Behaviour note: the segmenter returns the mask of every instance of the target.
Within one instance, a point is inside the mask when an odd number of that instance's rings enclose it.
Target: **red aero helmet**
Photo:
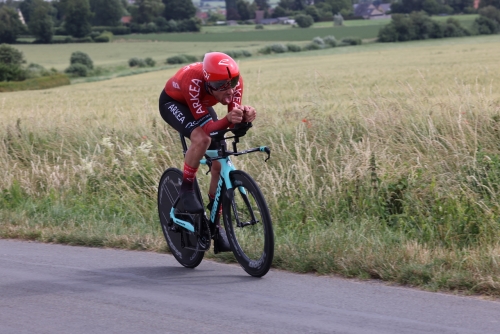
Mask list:
[[[206,81],[211,82],[215,81],[230,80],[236,78],[240,75],[238,66],[236,62],[229,56],[223,53],[219,52],[211,52],[205,54],[203,61],[203,73]]]

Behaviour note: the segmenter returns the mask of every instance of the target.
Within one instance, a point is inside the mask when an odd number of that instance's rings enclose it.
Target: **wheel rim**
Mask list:
[[[234,190],[234,197],[231,210],[231,224],[236,240],[233,240],[239,249],[243,252],[242,256],[246,257],[251,267],[258,267],[265,260],[266,252],[266,231],[262,222],[263,221],[261,211],[253,195],[248,189],[244,188],[245,192],[241,192],[241,187]]]

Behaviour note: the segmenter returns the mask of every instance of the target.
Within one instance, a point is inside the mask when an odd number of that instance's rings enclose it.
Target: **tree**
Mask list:
[[[278,6],[286,10],[292,10],[295,0],[280,0],[277,5]]]
[[[183,20],[182,19],[179,23],[178,29],[181,31],[192,32],[199,32],[201,29],[201,21],[199,18],[191,17],[191,18]]]
[[[38,42],[45,43],[51,43],[54,32],[53,26],[54,26],[52,18],[51,13],[52,8],[50,4],[42,0],[33,0],[32,2],[30,14],[30,20],[28,26],[30,33],[35,37]]]
[[[208,17],[207,22],[215,23],[218,21],[222,21],[226,20],[226,18],[222,13],[209,11],[208,13]]]
[[[50,2],[53,8],[52,11],[53,20],[56,26],[57,26],[61,25],[64,21],[64,4],[65,6],[64,0],[60,0],[58,1],[52,1]]]
[[[5,5],[0,8],[0,43],[15,43],[18,36],[25,31],[25,29],[15,9]]]
[[[333,16],[334,26],[342,26],[344,21],[344,19],[342,15],[343,14],[338,13]]]
[[[225,0],[226,6],[226,20],[239,20],[240,18],[237,7],[236,2],[236,0]]]
[[[76,51],[71,54],[70,61],[70,65],[79,64],[81,64],[85,66],[89,69],[91,70],[95,67],[93,67],[93,62],[89,55],[83,52],[79,51]]]
[[[6,44],[0,44],[0,81],[6,81],[23,80],[25,77],[25,71],[21,67],[22,64],[25,63],[24,57],[22,53],[16,49]]]
[[[0,47],[0,63],[10,66],[20,66],[25,63],[24,56],[22,52],[6,44],[1,44]]]
[[[20,1],[19,8],[20,10],[26,23],[28,24],[30,20],[30,14],[32,10],[32,6],[33,0],[25,0],[21,2]]]
[[[293,7],[290,9],[295,10],[296,10],[300,11],[305,9],[306,8],[306,4],[305,0],[295,0],[291,3],[293,3]]]
[[[270,6],[269,5],[268,0],[254,0],[254,2],[259,10],[262,10],[267,11],[267,8],[268,10]]]
[[[120,20],[124,12],[121,0],[89,0],[90,8],[94,15],[92,21],[93,25],[102,26],[117,26],[120,22]]]
[[[391,6],[391,12],[394,13],[410,13],[414,11],[419,11],[423,10],[423,1],[419,0],[401,0],[401,1],[393,3]]]
[[[452,10],[456,13],[462,13],[469,9],[472,9],[474,4],[474,0],[447,0],[445,4],[449,6],[454,9]]]
[[[379,32],[379,40],[382,42],[407,41],[415,39],[415,29],[412,22],[411,18],[402,14],[393,14],[392,17],[391,23],[383,27]]]
[[[493,6],[488,6],[480,9],[479,12],[480,15],[492,20],[495,21],[500,24],[500,8],[497,8]]]
[[[315,3],[314,7],[315,6],[318,10],[319,16],[320,16],[320,20],[325,21],[330,21],[333,19],[333,15],[332,8],[330,5],[323,2],[319,3]],[[336,15],[338,14],[337,12]]]
[[[479,7],[481,8],[489,6],[492,6],[498,9],[500,9],[500,0],[482,0],[480,3]]]
[[[304,10],[309,4],[309,1],[303,0],[280,0],[277,5],[287,10],[300,11]]]
[[[166,6],[164,10],[163,15],[167,20],[173,19],[174,20],[181,20],[188,19],[194,17],[196,13],[196,9],[191,1],[181,0],[163,0],[163,4]]]
[[[435,0],[424,0],[422,4],[422,8],[427,14],[431,15],[435,15],[440,13],[441,9],[442,6]]]
[[[90,5],[88,0],[64,0],[64,18],[65,28],[67,33],[74,37],[83,37],[88,35],[91,31],[91,26],[90,22],[93,16],[92,12],[90,10]]]
[[[296,16],[295,15],[295,20],[300,28],[307,28],[313,25],[314,21],[313,19],[310,15],[300,14]]]
[[[139,0],[137,9],[133,15],[133,22],[141,24],[144,23],[149,23],[155,21],[156,17],[160,16],[160,14],[164,9],[164,5],[161,0]]]
[[[318,11],[316,7],[314,6],[307,6],[305,9],[305,14],[309,15],[313,18],[314,22],[318,22],[320,20],[320,16]]]
[[[325,3],[331,7],[332,9],[332,13],[335,14],[336,14],[342,11],[343,10],[351,10],[352,12],[352,7],[351,0],[325,0]]]
[[[288,11],[279,5],[275,7],[273,12],[272,17],[276,18],[280,17],[284,17],[287,16]]]
[[[254,17],[254,11],[252,10],[251,5],[250,3],[244,0],[236,0],[236,6],[238,13],[239,16],[241,20],[248,20]]]

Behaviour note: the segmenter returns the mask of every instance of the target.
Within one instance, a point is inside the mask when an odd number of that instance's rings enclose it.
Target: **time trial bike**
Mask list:
[[[252,123],[242,123],[232,129],[221,130],[210,134],[218,149],[206,151],[205,158],[200,161],[202,165],[209,166],[209,172],[213,161],[220,160],[221,170],[213,206],[208,215],[204,212],[193,214],[176,210],[179,199],[179,194],[183,176],[181,170],[174,168],[168,168],[163,174],[160,181],[158,191],[158,206],[160,222],[166,241],[171,252],[178,262],[186,268],[195,268],[200,264],[206,251],[210,249],[212,239],[218,235],[215,231],[215,226],[220,220],[221,211],[227,237],[233,253],[237,261],[249,275],[262,278],[269,270],[273,261],[274,251],[274,236],[270,213],[263,195],[257,184],[249,174],[235,168],[230,157],[256,152],[263,152],[267,154],[266,163],[270,156],[270,147],[264,146],[238,151],[237,146],[239,139],[244,136],[251,127]],[[197,181],[195,178],[195,192],[203,206],[203,201]],[[184,156],[187,151],[187,145],[184,136],[180,135]],[[232,138],[232,151],[228,150],[224,142]],[[214,243],[214,252],[217,253],[216,241]]]

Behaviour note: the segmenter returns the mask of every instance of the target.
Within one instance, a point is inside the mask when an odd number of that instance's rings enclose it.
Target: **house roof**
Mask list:
[[[121,16],[123,17],[119,20],[124,24],[126,24],[131,22],[132,20],[132,16]]]
[[[361,3],[354,7],[354,16],[363,17],[367,18],[371,16],[378,16],[383,15],[388,11],[390,11],[390,4],[381,4],[377,7],[370,3]]]
[[[372,10],[375,8],[372,4],[368,3],[359,3],[354,10],[354,16],[359,16],[357,17],[366,16],[370,16]]]
[[[208,13],[206,12],[198,12],[197,14],[196,12],[196,17],[200,18],[201,19],[207,19],[208,17]]]
[[[391,4],[387,3],[383,3],[378,6],[378,10],[379,10],[384,13],[390,11],[391,7]]]

